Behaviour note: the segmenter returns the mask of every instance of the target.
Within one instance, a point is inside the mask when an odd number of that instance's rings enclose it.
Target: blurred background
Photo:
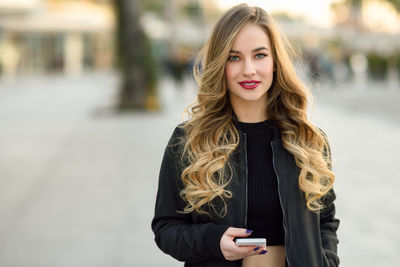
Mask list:
[[[228,8],[241,2],[262,7],[271,13],[300,56],[295,62],[298,74],[314,93],[314,104],[310,112],[311,119],[328,133],[334,158],[337,215],[341,221],[339,232],[339,254],[342,266],[399,266],[400,236],[397,225],[400,218],[400,200],[396,198],[400,184],[399,165],[400,132],[400,0],[225,1],[219,0],[0,0],[0,266],[44,267],[49,266],[183,266],[156,247],[150,227],[157,188],[159,167],[166,144],[176,125],[182,121],[183,110],[196,97],[196,86],[191,71],[196,54],[204,43],[218,17]]]

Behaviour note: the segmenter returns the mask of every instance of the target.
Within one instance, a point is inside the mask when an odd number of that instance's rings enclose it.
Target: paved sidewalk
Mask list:
[[[163,151],[174,128],[181,120],[182,110],[193,96],[193,86],[188,82],[178,88],[169,80],[162,80],[161,98],[165,103],[163,112],[157,113],[113,114],[109,109],[115,96],[118,83],[116,76],[111,73],[89,73],[79,78],[54,77],[23,79],[12,85],[0,84],[0,216],[0,266],[27,267],[90,267],[149,266],[171,267],[184,265],[159,251],[154,242],[150,226],[153,213],[159,168]],[[338,216],[342,221],[339,233],[340,241],[339,251],[343,267],[362,266],[397,266],[400,259],[398,253],[400,237],[397,227],[400,216],[400,200],[395,197],[400,184],[400,177],[397,170],[400,141],[400,125],[391,117],[369,112],[365,107],[353,111],[351,101],[358,104],[356,96],[345,103],[338,100],[343,93],[338,92],[339,97],[335,98],[322,96],[316,106],[321,118],[314,120],[325,129],[330,139],[335,159],[334,168],[337,175],[336,191]],[[394,92],[389,102],[381,101],[380,105],[389,106],[399,94]]]

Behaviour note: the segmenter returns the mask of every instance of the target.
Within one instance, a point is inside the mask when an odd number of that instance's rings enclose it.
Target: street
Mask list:
[[[115,113],[111,108],[115,100],[119,81],[113,72],[87,73],[81,77],[69,78],[58,76],[24,78],[13,84],[0,84],[0,266],[9,267],[129,267],[170,267],[183,265],[159,250],[154,242],[150,224],[153,215],[159,167],[164,149],[175,126],[182,121],[182,111],[195,95],[193,84],[188,80],[180,87],[167,78],[160,81],[160,96],[164,108],[159,112]],[[398,170],[400,141],[400,90],[385,90],[377,85],[373,88],[349,89],[339,83],[336,89],[323,88],[316,93],[314,122],[325,130],[329,138],[334,160],[337,217],[342,221],[339,230],[339,254],[342,267],[399,266],[400,234],[397,230],[400,217],[400,199],[395,198],[400,184],[400,175]]]

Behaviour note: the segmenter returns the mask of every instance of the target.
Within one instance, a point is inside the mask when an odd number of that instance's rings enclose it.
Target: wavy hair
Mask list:
[[[229,9],[220,19],[215,26],[209,39],[200,52],[195,62],[194,71],[195,77],[199,87],[197,98],[185,111],[189,117],[188,121],[182,126],[186,134],[183,155],[187,164],[181,176],[184,187],[179,193],[186,203],[183,213],[195,212],[210,214],[207,210],[211,208],[221,217],[225,216],[227,211],[226,199],[233,197],[227,186],[232,178],[232,164],[229,160],[232,153],[239,145],[239,133],[233,122],[234,112],[229,100],[225,74],[225,69],[231,48],[236,36],[242,27],[249,22],[260,26],[266,33],[270,39],[275,68],[274,80],[267,93],[268,102],[266,114],[280,129],[283,146],[294,156],[296,164],[300,170],[298,180],[299,188],[304,192],[307,206],[311,211],[317,211],[324,208],[322,199],[333,186],[335,176],[331,169],[330,151],[327,139],[323,132],[308,121],[307,116],[307,107],[311,97],[310,91],[297,77],[290,55],[294,55],[293,50],[285,37],[280,35],[276,24],[270,15],[261,8],[241,4]],[[223,201],[222,208],[218,209],[216,203]]]

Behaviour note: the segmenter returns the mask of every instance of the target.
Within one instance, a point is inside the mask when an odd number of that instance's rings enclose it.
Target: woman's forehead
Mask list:
[[[248,23],[243,26],[238,33],[235,38],[232,46],[232,50],[241,52],[245,52],[252,51],[261,47],[265,47],[270,50],[271,44],[268,36],[265,32],[262,27],[256,24],[252,23]]]

